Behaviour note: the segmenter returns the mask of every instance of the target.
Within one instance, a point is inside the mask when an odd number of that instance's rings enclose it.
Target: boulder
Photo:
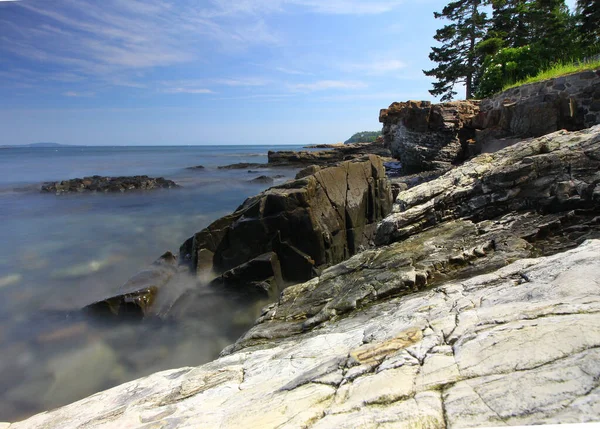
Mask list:
[[[273,178],[268,176],[262,175],[263,176],[259,176],[249,181],[249,183],[258,184],[271,184],[275,181],[274,180]]]
[[[146,176],[133,176],[113,177],[91,176],[92,177],[77,178],[59,182],[47,182],[42,185],[41,190],[42,193],[54,193],[57,195],[68,193],[99,192],[125,192],[137,190],[149,190],[163,188],[173,188],[180,187],[175,182],[162,178],[153,178]]]
[[[393,103],[386,109],[381,110],[379,120],[383,125],[383,133],[385,145],[390,148],[392,155],[400,160],[406,172],[416,172],[424,170],[433,170],[463,161],[468,156],[467,141],[474,137],[474,131],[464,126],[479,112],[478,101],[461,101],[438,104],[433,105],[426,101],[409,101],[404,103]]]
[[[324,267],[342,261],[370,244],[378,221],[388,213],[391,206],[391,194],[382,163],[378,156],[370,155],[362,159],[345,162],[338,165],[320,170],[309,176],[271,188],[257,196],[248,199],[232,214],[218,220],[182,244],[180,253],[190,264],[193,271],[200,275],[210,271],[218,275],[233,269],[265,253],[274,252],[279,256],[283,280],[291,282],[308,280]]]

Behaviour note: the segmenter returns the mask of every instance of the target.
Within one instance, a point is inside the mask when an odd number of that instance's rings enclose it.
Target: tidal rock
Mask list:
[[[58,195],[66,193],[99,192],[107,193],[110,192],[125,192],[137,190],[149,190],[163,188],[173,188],[180,187],[175,182],[162,178],[153,178],[145,176],[110,177],[92,176],[90,177],[79,178],[58,182],[48,182],[43,184],[41,188],[41,192],[46,193],[54,193]]]
[[[268,176],[263,175],[258,177],[257,177],[249,181],[249,183],[258,184],[271,184],[275,181],[274,180],[273,178]]]
[[[138,273],[127,281],[120,289],[118,294],[93,303],[83,308],[87,313],[96,317],[127,317],[135,319],[139,319],[149,315],[159,313],[161,306],[156,302],[159,290],[165,286],[177,274],[177,259],[171,252],[167,252],[158,259],[147,269]]]
[[[218,275],[235,268],[265,253],[274,252],[278,255],[283,279],[289,282],[303,281],[315,276],[320,269],[341,261],[354,254],[371,242],[376,225],[390,210],[391,195],[381,160],[376,156],[370,155],[362,159],[347,162],[317,171],[312,175],[271,188],[259,195],[248,199],[232,214],[218,220],[185,242],[179,251],[191,262],[192,270],[200,274],[211,271]]]
[[[591,240],[570,251],[547,257],[517,261],[494,272],[465,280],[444,282],[429,290],[379,302],[324,323],[319,329],[280,339],[264,339],[265,344],[246,347],[199,367],[168,370],[104,391],[70,405],[12,424],[10,429],[60,427],[200,427],[205,428],[278,427],[351,428],[359,426],[464,427],[596,422],[600,413],[597,382],[600,377],[600,298],[597,274],[600,270],[600,240]],[[352,270],[339,274],[340,283],[353,275]],[[310,289],[314,281],[293,287]]]
[[[372,143],[359,143],[349,144],[331,147],[331,150],[321,151],[268,151],[268,161],[269,165],[278,166],[290,166],[297,167],[313,165],[329,165],[343,161],[361,157],[365,155],[372,154],[384,157],[389,157],[391,152],[384,146],[383,142],[374,142]]]
[[[219,166],[218,169],[245,169],[262,168],[266,168],[270,166],[266,164],[256,163],[235,163],[237,164],[232,164],[223,166]]]
[[[188,167],[185,169],[192,170],[202,170],[206,168],[202,165],[196,165],[198,166]]]
[[[433,105],[426,101],[409,101],[404,103],[393,103],[386,109],[381,110],[379,120],[383,125],[383,133],[385,145],[390,148],[392,155],[401,161],[406,172],[416,172],[424,170],[436,170],[462,161],[468,157],[468,140],[474,137],[474,130],[464,126],[479,112],[478,101],[461,101],[438,104]]]

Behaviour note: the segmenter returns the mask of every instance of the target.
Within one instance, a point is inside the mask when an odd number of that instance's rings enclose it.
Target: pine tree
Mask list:
[[[600,1],[596,0],[577,0],[577,10],[579,25],[579,29],[583,46],[586,51],[591,54],[599,53],[598,49],[600,49]]]
[[[573,19],[569,12],[564,0],[533,0],[529,11],[531,42],[530,44],[533,50],[534,55],[538,55],[542,63],[547,66],[559,60],[571,60],[575,50],[575,42],[576,38],[573,33],[574,25]]]
[[[504,46],[514,48],[524,46],[530,44],[529,27],[529,5],[527,0],[492,0],[492,5],[493,11],[490,28],[486,38],[498,38],[504,42]]]
[[[454,90],[456,83],[464,83],[466,87],[466,99],[471,98],[476,88],[477,74],[481,59],[476,50],[476,45],[483,39],[487,22],[486,15],[480,11],[482,0],[457,0],[448,4],[440,13],[434,12],[435,18],[444,18],[453,22],[436,31],[434,39],[443,45],[439,47],[432,47],[432,51],[429,55],[430,59],[439,65],[431,70],[424,70],[425,75],[435,77],[438,81],[433,83],[433,89],[428,92],[435,96],[442,96],[441,101],[451,100],[457,94]]]

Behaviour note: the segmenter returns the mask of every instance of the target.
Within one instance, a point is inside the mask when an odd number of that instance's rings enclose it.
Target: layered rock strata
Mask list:
[[[289,282],[305,281],[313,277],[324,267],[340,262],[371,243],[377,223],[391,210],[391,192],[385,177],[385,172],[382,162],[377,156],[370,155],[362,159],[319,170],[305,177],[271,188],[255,197],[249,198],[232,214],[218,220],[186,241],[179,251],[184,260],[189,260],[192,270],[200,274],[212,272],[222,274],[269,252],[277,253],[281,269],[282,278]]]
[[[600,326],[600,285],[596,276],[600,269],[600,241],[592,240],[571,251],[548,257],[521,260],[494,272],[466,280],[446,282],[429,291],[389,300],[325,323],[319,329],[237,351],[200,367],[168,370],[107,390],[75,403],[5,427],[12,429],[129,427],[278,428],[338,428],[391,426],[444,428],[567,423],[597,421],[600,414],[599,368]],[[339,274],[343,280],[352,274]]]
[[[153,178],[145,176],[134,176],[112,177],[94,176],[72,179],[59,182],[48,182],[43,184],[41,188],[41,192],[46,193],[54,193],[58,195],[66,193],[99,192],[105,193],[110,192],[124,192],[138,190],[147,190],[163,188],[174,188],[180,186],[170,180],[162,178]]]

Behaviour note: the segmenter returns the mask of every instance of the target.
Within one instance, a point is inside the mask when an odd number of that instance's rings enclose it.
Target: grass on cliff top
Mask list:
[[[559,63],[548,69],[541,72],[534,76],[529,77],[525,79],[512,84],[507,85],[501,90],[503,91],[523,85],[563,76],[583,71],[590,70],[600,69],[600,59],[596,59],[588,62],[579,62]]]

